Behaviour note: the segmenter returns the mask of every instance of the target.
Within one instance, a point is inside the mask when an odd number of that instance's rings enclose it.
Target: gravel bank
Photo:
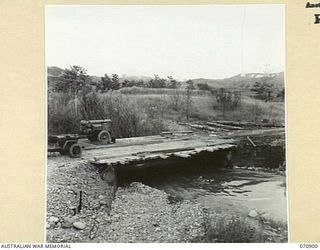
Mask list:
[[[203,233],[203,211],[200,205],[189,201],[184,201],[172,204],[168,199],[168,195],[164,192],[139,183],[132,183],[129,187],[119,188],[114,197],[114,189],[102,180],[97,170],[92,166],[80,160],[76,160],[65,157],[54,157],[48,159],[47,202],[47,241],[52,243],[63,242],[90,242],[94,243],[101,242],[187,242]],[[83,195],[81,212],[73,216],[73,212],[79,204],[79,195],[81,189]]]

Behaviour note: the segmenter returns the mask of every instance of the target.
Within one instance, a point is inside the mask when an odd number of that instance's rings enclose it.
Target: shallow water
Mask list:
[[[259,171],[247,170],[244,168],[222,168],[227,152],[221,152],[211,155],[193,158],[181,163],[165,165],[161,165],[147,168],[140,170],[136,168],[127,168],[119,178],[128,183],[137,181],[158,189],[163,190],[170,195],[170,202],[175,202],[186,199],[198,201],[208,208],[214,211],[247,216],[252,208],[268,217],[278,221],[287,221],[286,177],[281,175]],[[255,138],[251,137],[258,146],[254,148],[245,137],[232,153],[232,165],[244,167],[258,167],[262,169],[274,169],[285,165],[285,157],[284,138],[281,138],[268,136],[268,137]]]
[[[202,175],[196,174],[185,174],[181,173],[159,178],[148,178],[141,181],[145,184],[163,190],[172,196],[177,200],[182,199],[198,200],[208,208],[217,211],[231,212],[230,214],[239,214],[247,215],[251,209],[255,209],[260,212],[266,213],[266,216],[280,221],[287,221],[287,211],[285,177],[269,173],[244,170],[245,169],[215,169]]]

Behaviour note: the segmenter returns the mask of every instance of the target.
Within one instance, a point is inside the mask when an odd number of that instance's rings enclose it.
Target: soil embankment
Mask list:
[[[102,180],[97,172],[89,166],[83,163],[76,164],[70,163],[65,163],[59,167],[50,159],[48,163],[49,172],[48,179],[47,210],[47,242],[188,242],[193,237],[203,234],[201,224],[203,219],[201,205],[188,201],[171,204],[166,193],[139,183],[133,183],[127,187],[123,188],[118,188],[115,198],[111,205],[113,190]],[[72,208],[78,205],[78,194],[81,189],[83,193],[82,208],[78,214],[73,215]]]

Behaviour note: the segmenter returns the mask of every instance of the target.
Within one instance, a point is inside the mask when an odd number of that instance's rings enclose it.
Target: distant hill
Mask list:
[[[50,66],[48,67],[47,68],[47,76],[54,77],[60,77],[63,73],[64,70],[58,67],[54,66]]]
[[[90,76],[91,81],[94,82],[99,82],[101,79],[101,77],[95,76]]]
[[[269,83],[273,84],[275,88],[280,89],[284,88],[284,75],[283,71],[278,73],[265,74],[261,73],[254,73],[240,74],[233,76],[229,78],[221,79],[215,80],[217,79],[211,79],[201,78],[193,79],[194,84],[203,84],[207,83],[210,87],[215,88],[225,88],[240,89],[244,89],[248,90],[258,81],[265,80]]]
[[[255,82],[264,80],[274,85],[275,89],[282,90],[284,86],[284,72],[277,73],[266,74],[262,73],[253,73],[239,74],[228,78],[222,79],[212,79],[202,78],[192,79],[195,85],[200,84],[208,84],[212,88],[220,88],[237,89],[247,91],[249,91],[255,83]],[[58,67],[54,66],[50,66],[47,68],[47,72],[49,83],[49,85],[59,80],[64,70]],[[119,77],[121,83],[125,80],[133,81],[132,80],[138,81],[142,80],[146,82],[154,77],[142,76],[128,76],[124,75]],[[102,78],[99,76],[90,76],[92,82],[99,82]],[[185,83],[181,84],[181,88],[185,88]],[[112,73],[108,75],[111,77]]]
[[[119,81],[122,82],[125,80],[132,81],[136,81],[136,82],[140,80],[144,80],[142,81],[146,82],[153,78],[152,77],[142,76],[119,76]],[[90,76],[91,80],[94,82],[99,82],[101,79],[101,77],[97,76]],[[112,75],[112,74],[108,74],[108,75],[111,79]]]
[[[60,68],[56,66],[48,66],[47,69],[47,75],[50,81],[51,80],[55,80],[62,76],[64,69]],[[148,81],[154,77],[142,76],[119,76],[120,83],[121,82],[123,82],[125,80],[133,81],[133,80],[137,81],[141,80],[146,81]],[[98,82],[101,80],[101,76],[90,75],[91,80],[94,82]],[[112,74],[110,72],[109,76],[111,79]]]
[[[142,80],[142,81],[146,82],[152,79],[153,79],[153,77],[143,76],[125,76],[127,75],[120,77],[120,81],[128,80],[131,81],[138,81]]]

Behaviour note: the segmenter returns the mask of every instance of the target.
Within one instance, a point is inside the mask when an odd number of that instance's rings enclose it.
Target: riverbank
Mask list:
[[[113,243],[120,242],[189,242],[192,237],[194,238],[204,234],[202,226],[203,220],[203,212],[200,205],[189,201],[173,204],[169,204],[168,195],[164,192],[147,186],[140,183],[132,183],[128,187],[122,188],[118,188],[115,199],[112,203],[110,211],[106,195],[87,197],[82,209],[80,213],[73,216],[69,213],[61,206],[53,206],[51,199],[52,192],[48,196],[47,237],[47,242],[90,242],[92,243],[105,242]],[[88,194],[88,190],[84,193]],[[91,205],[95,203],[95,207]]]
[[[48,165],[47,226],[47,242],[57,243],[62,242],[90,242],[94,243],[103,242],[222,242],[287,242],[287,233],[285,223],[276,222],[269,218],[265,218],[263,214],[254,210],[248,210],[246,214],[233,214],[211,209],[197,201],[183,200],[175,200],[165,192],[140,183],[132,183],[126,187],[119,187],[113,198],[113,189],[104,182],[95,168],[80,161],[76,165],[71,161],[57,167],[56,161],[49,160]],[[83,193],[82,209],[77,215],[72,215],[74,207],[78,204],[79,190]]]

